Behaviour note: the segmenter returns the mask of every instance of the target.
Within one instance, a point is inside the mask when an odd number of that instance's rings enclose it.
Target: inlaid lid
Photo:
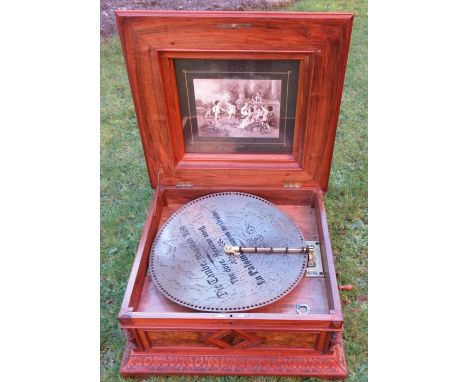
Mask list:
[[[288,13],[226,12],[117,11],[116,15],[151,183],[155,187],[159,173],[161,183],[167,185],[190,183],[198,185],[267,186],[281,186],[285,183],[295,183],[327,189],[350,40],[353,17],[351,13]]]

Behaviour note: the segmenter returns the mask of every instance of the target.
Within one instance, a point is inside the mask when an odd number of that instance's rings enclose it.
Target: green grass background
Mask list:
[[[119,40],[115,37],[101,43],[101,381],[123,381],[118,372],[124,346],[124,339],[118,325],[117,316],[153,191],[150,186]],[[367,381],[367,322],[368,314],[367,291],[367,53],[367,1],[341,1],[307,0],[298,2],[286,9],[294,11],[351,11],[355,13],[355,17],[343,98],[341,108],[329,188],[325,200],[332,244],[340,284],[354,284],[354,290],[341,293],[345,319],[345,348],[349,372],[348,381]],[[255,377],[153,377],[143,381],[266,381],[271,382],[302,381],[316,381],[314,378]]]

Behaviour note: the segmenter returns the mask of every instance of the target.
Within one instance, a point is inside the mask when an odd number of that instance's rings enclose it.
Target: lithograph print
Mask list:
[[[181,115],[181,120],[184,136],[186,152],[227,153],[291,153],[294,133],[298,72],[299,63],[294,60],[211,60],[177,59],[175,63]]]
[[[247,138],[257,137],[258,138],[279,138],[279,120],[281,105],[281,80],[229,79],[193,79],[194,86],[198,131],[198,136],[217,136]]]

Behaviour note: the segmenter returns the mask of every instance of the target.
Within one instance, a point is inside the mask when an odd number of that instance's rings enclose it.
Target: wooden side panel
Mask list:
[[[149,330],[144,332],[151,348],[163,350],[172,349],[200,348],[227,349],[242,349],[247,351],[262,350],[268,349],[273,350],[281,349],[294,350],[316,351],[316,347],[320,334],[319,332],[297,332],[275,331],[262,331],[258,332],[248,331],[244,332],[233,330],[228,330],[217,332],[210,331],[170,330]]]
[[[315,193],[320,191],[320,188],[310,189],[293,189],[287,190],[275,187],[238,186],[214,184],[202,187],[195,185],[188,189],[173,187],[163,187],[165,197],[167,201],[167,205],[170,207],[174,205],[183,205],[195,199],[215,192],[234,191],[250,193],[266,199],[272,203],[278,205],[305,205],[309,206],[315,203]]]
[[[315,350],[316,342],[317,344],[318,333],[303,333],[281,332],[263,332],[258,334],[261,340],[256,346],[256,348],[275,349],[292,349]]]
[[[316,196],[316,203],[315,201],[316,209],[316,220],[318,225],[321,245],[323,265],[326,270],[326,279],[327,285],[326,289],[328,294],[328,300],[330,303],[330,309],[334,311],[332,312],[338,316],[342,316],[340,297],[339,294],[335,268],[328,228],[327,220],[323,198],[323,194],[319,192],[315,194]],[[341,317],[338,321],[342,321]]]
[[[190,331],[178,331],[148,331],[147,334],[151,342],[151,347],[155,348],[180,347],[178,348],[193,347],[211,347],[215,348],[215,345],[207,343],[206,337],[213,334],[212,332]]]
[[[161,194],[155,194],[151,202],[148,214],[143,231],[135,257],[128,283],[121,307],[120,313],[121,315],[137,309],[142,292],[149,260],[149,254],[151,245],[158,228],[164,203]]]

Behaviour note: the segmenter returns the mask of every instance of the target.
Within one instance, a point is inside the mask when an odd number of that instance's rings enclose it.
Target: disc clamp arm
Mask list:
[[[309,245],[302,247],[293,248],[287,247],[246,247],[227,245],[224,248],[225,253],[229,255],[236,256],[246,253],[269,254],[302,254],[307,253],[307,260],[306,277],[323,277],[323,269],[321,263],[321,258],[317,258],[315,251],[317,242],[313,244],[310,242],[305,242]],[[317,256],[321,256],[320,251]]]
[[[231,255],[238,256],[244,253],[274,254],[301,254],[306,253],[308,256],[308,265],[315,266],[314,246],[310,245],[302,247],[295,248],[285,247],[246,247],[227,245],[223,248],[226,254]]]

